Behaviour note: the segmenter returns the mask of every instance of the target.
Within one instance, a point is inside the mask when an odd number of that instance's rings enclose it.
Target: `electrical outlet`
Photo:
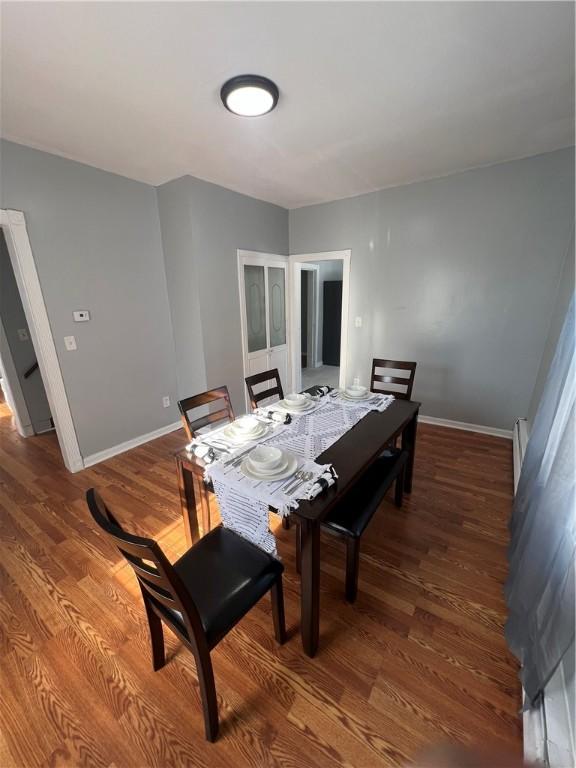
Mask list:
[[[65,346],[68,351],[73,351],[77,349],[76,341],[74,336],[65,336],[64,339]]]
[[[361,316],[357,316],[356,318],[355,316],[355,327],[359,328],[362,327],[362,318]]]
[[[26,328],[22,328],[17,330],[18,336],[20,341],[27,341],[29,340],[29,336],[28,331]]]
[[[162,400],[163,404],[163,407],[166,408],[170,406],[170,397],[168,396],[164,396]]]

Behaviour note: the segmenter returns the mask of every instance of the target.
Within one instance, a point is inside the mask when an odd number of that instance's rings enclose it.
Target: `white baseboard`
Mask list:
[[[182,428],[182,422],[178,421],[153,431],[112,447],[85,457],[83,461],[85,469],[89,467],[153,440],[160,437]]]
[[[420,415],[417,419],[423,423],[467,431],[470,431],[488,435],[512,439],[513,434],[512,430],[507,430],[480,425],[444,419],[435,417]]]

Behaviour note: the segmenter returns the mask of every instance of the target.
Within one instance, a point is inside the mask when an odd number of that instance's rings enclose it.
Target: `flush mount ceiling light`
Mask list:
[[[256,75],[241,75],[230,79],[222,86],[220,94],[224,106],[231,112],[238,115],[251,117],[264,115],[273,110],[278,102],[279,94],[278,87],[270,79]]]

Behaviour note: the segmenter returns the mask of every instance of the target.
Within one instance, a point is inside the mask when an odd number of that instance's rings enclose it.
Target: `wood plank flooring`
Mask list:
[[[177,432],[74,475],[65,472],[54,435],[21,439],[13,429],[7,406],[0,405],[0,767],[46,766],[284,766],[349,766],[360,767],[408,765],[420,748],[443,741],[491,744],[517,756],[521,753],[520,691],[516,665],[506,648],[503,635],[507,531],[512,489],[511,443],[503,439],[420,425],[414,490],[401,511],[386,500],[363,541],[358,601],[353,607],[342,601],[344,549],[330,537],[322,540],[321,644],[318,656],[312,660],[303,655],[299,637],[299,585],[294,562],[294,530],[277,529],[279,549],[286,566],[285,587],[289,642],[281,648],[274,643],[269,601],[261,602],[213,652],[222,727],[220,740],[212,745],[205,742],[193,657],[166,631],[169,662],[160,672],[152,672],[144,614],[133,575],[91,522],[82,495],[94,484],[129,530],[159,538],[170,559],[178,557],[185,549],[172,454],[183,445],[183,433]]]

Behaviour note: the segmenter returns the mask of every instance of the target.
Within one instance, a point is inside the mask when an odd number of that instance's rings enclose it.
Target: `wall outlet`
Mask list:
[[[362,318],[361,316],[357,316],[356,318],[355,316],[355,327],[359,328],[362,327]]]
[[[353,385],[358,386],[356,385],[360,385],[360,378],[358,377],[354,377],[353,381]]]
[[[164,396],[162,400],[163,406],[165,408],[169,407],[170,405],[170,397],[168,396]]]
[[[27,341],[29,340],[29,336],[28,331],[26,328],[22,328],[17,330],[18,336],[20,341]]]
[[[90,314],[88,310],[77,310],[73,312],[73,318],[75,322],[86,322],[90,320]]]
[[[65,346],[68,351],[73,351],[77,349],[76,341],[74,336],[65,336],[64,339]]]

